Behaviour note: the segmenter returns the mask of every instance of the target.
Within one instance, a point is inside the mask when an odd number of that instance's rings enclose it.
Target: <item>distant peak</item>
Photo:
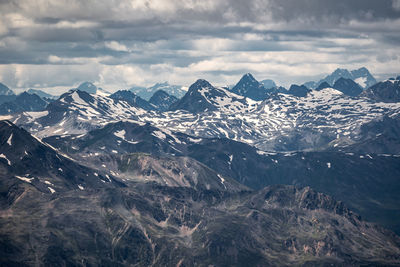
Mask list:
[[[342,73],[346,72],[346,73],[350,71],[346,70],[348,69],[338,68],[332,73]]]
[[[326,88],[331,88],[332,86],[328,83],[325,81],[319,85],[316,89],[318,91],[319,91]]]
[[[250,73],[245,73],[247,74],[243,75],[242,79],[246,79],[255,80],[254,76]]]
[[[167,92],[161,89],[157,90],[154,94],[155,95],[169,95]]]
[[[79,90],[87,92],[91,94],[95,94],[97,93],[97,89],[98,89],[93,83],[89,82],[84,82],[80,84],[77,88]]]
[[[152,86],[151,88],[163,87],[171,85],[166,81],[162,82],[159,82]]]
[[[96,86],[92,83],[87,81],[82,83],[77,87],[79,88],[80,87],[87,86],[91,87],[95,87]]]
[[[212,87],[212,86],[207,80],[203,79],[198,79],[191,87],[195,86],[196,87]]]

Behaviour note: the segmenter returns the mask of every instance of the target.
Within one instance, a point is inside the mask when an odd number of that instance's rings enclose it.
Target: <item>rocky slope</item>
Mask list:
[[[283,184],[309,186],[343,201],[366,218],[396,231],[400,233],[400,199],[398,195],[400,188],[400,159],[399,154],[379,154],[361,150],[357,153],[337,150],[329,152],[310,152],[266,153],[246,144],[223,138],[198,138],[179,133],[162,130],[147,124],[140,124],[129,122],[110,123],[102,129],[92,131],[85,135],[57,136],[46,138],[45,141],[79,161],[90,167],[99,169],[121,179],[155,181],[165,185],[167,180],[174,176],[178,180],[191,175],[189,170],[194,169],[192,174],[199,178],[199,173],[207,173],[212,177],[219,177],[219,186],[224,187],[222,180],[232,182],[227,178],[231,177],[240,183],[254,189],[260,189],[268,185]],[[201,167],[197,161],[207,166],[204,172],[194,166]],[[127,171],[132,163],[138,171]],[[205,182],[207,175],[200,175]],[[181,187],[188,183],[178,182]],[[217,173],[212,175],[208,168]],[[186,171],[188,163],[191,167]]]
[[[29,184],[26,184],[20,197],[1,210],[1,250],[2,265],[100,265],[124,266],[128,265],[151,266],[210,266],[242,265],[263,266],[320,265],[355,265],[396,266],[399,262],[399,238],[391,233],[371,224],[364,222],[341,203],[307,188],[298,188],[287,186],[268,187],[256,193],[246,192],[231,194],[210,190],[195,190],[188,188],[174,188],[148,184],[136,184],[129,187],[94,190],[73,190],[57,195],[42,194]]]
[[[362,93],[362,97],[363,96],[367,97],[377,102],[382,102],[395,103],[400,101],[400,76],[395,79],[390,79],[383,82],[380,82],[369,88]]]

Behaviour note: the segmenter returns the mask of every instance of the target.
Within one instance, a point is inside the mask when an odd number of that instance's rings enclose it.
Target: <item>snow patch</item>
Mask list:
[[[367,77],[360,77],[354,80],[354,81],[358,84],[364,88],[366,88],[367,84],[366,86]]]
[[[19,176],[16,175],[15,177],[21,180],[26,182],[31,183],[31,182],[34,178],[23,177]]]
[[[125,130],[121,130],[121,131],[114,132],[114,135],[124,140],[125,140],[125,136],[126,132]]]
[[[4,158],[7,162],[9,166],[10,165],[11,167],[11,163],[10,160],[5,156],[7,155],[1,154],[0,153],[0,158]]]
[[[200,137],[199,139],[195,138],[190,138],[189,136],[188,140],[194,143],[198,143],[202,141],[202,140]]]
[[[166,138],[166,136],[163,132],[159,131],[155,131],[151,134],[154,136],[160,139],[161,139],[165,140]]]
[[[45,180],[44,182],[45,184],[55,186],[49,181]]]
[[[49,187],[47,188],[50,190],[51,194],[54,194],[56,192],[53,188]]]
[[[227,189],[225,183],[224,185],[225,179],[219,174],[217,174],[218,178],[220,179],[221,183],[224,187],[226,189]]]
[[[13,134],[12,132],[9,138],[8,137],[7,144],[10,146],[12,146],[12,140]]]

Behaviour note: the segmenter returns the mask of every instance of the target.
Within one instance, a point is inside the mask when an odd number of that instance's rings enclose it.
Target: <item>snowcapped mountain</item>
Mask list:
[[[365,89],[377,83],[376,79],[375,79],[365,67],[362,67],[362,68],[350,71],[346,69],[342,69],[338,68],[334,72],[317,82],[310,82],[303,84],[306,86],[311,89],[314,89],[318,87],[321,83],[326,82],[330,85],[333,85],[339,78],[351,79]]]
[[[188,91],[184,97],[170,106],[170,110],[174,111],[179,110],[185,110],[195,114],[208,111],[210,112],[219,110],[229,112],[236,112],[245,109],[254,109],[256,105],[256,102],[245,97],[237,95],[224,88],[217,88],[213,86],[206,80],[200,79],[190,86]]]
[[[101,95],[106,96],[110,95],[110,93],[103,89],[95,86],[93,83],[89,82],[83,82],[83,83],[79,85],[76,89],[77,90],[86,92],[90,94],[97,94]]]
[[[391,103],[396,102],[400,102],[400,77],[399,75],[396,79],[392,78],[382,82],[380,82],[371,87],[364,91],[361,95],[369,98],[375,101],[380,102],[386,102]]]
[[[17,113],[1,117],[0,126],[0,246],[1,264],[9,266],[22,265],[65,265],[118,266],[133,265],[146,266],[249,265],[254,266],[331,265],[400,266],[400,238],[382,225],[400,234],[400,140],[400,102],[392,102],[400,80],[389,80],[367,90],[359,96],[348,96],[361,88],[352,81],[341,77],[333,83],[321,83],[318,90],[310,90],[304,86],[294,86],[288,91],[275,87],[266,91],[269,96],[260,102],[238,95],[225,88],[217,88],[204,80],[197,80],[180,100],[158,90],[148,102],[129,91],[119,91],[112,95],[99,94],[91,84],[84,85],[87,91],[71,90],[47,105],[44,111]],[[237,93],[247,94],[260,85],[251,75],[245,75]],[[358,214],[375,224],[364,222]],[[143,105],[153,105],[153,110]]]
[[[183,132],[190,135],[204,137],[223,137],[247,143],[255,146],[262,150],[271,151],[290,151],[320,149],[327,149],[334,141],[343,145],[348,142],[353,143],[357,138],[361,125],[385,115],[393,116],[400,112],[400,103],[376,103],[366,98],[354,98],[346,96],[332,88],[327,88],[320,91],[311,91],[304,97],[298,97],[286,94],[279,94],[263,101],[255,103],[256,108],[250,109],[246,108],[234,110],[228,109],[219,109],[213,105],[212,112],[200,112],[194,113],[183,110],[178,110],[157,115],[153,114],[140,116],[141,121],[149,122],[160,128]],[[194,107],[204,99],[199,92],[198,99],[186,102],[189,107]],[[202,106],[202,111],[211,108]]]
[[[25,113],[13,116],[11,120],[19,125],[22,125],[39,136],[49,136],[63,134],[81,134],[100,127],[112,121],[125,120],[141,121],[162,129],[179,132],[198,137],[209,137],[228,138],[255,146],[260,150],[269,151],[294,151],[323,150],[328,149],[333,146],[342,147],[357,143],[362,125],[385,116],[396,116],[400,111],[400,103],[388,103],[376,102],[364,97],[350,97],[332,88],[326,88],[319,91],[312,91],[302,98],[287,94],[276,94],[260,103],[235,94],[225,89],[214,87],[205,80],[199,80],[190,87],[186,95],[170,107],[171,111],[159,113],[135,107],[125,101],[113,99],[105,96],[93,95],[79,91],[71,91],[63,95],[57,101],[51,102],[43,113]]]
[[[6,95],[4,96],[8,96],[15,95],[13,91],[5,85],[2,83],[0,83],[0,95],[2,96]]]
[[[255,146],[260,150],[269,151],[294,151],[325,150],[335,146],[339,148],[356,143],[359,137],[361,126],[376,119],[386,116],[396,116],[400,111],[400,103],[388,103],[376,102],[364,97],[350,97],[332,88],[326,88],[319,91],[312,91],[301,97],[285,94],[276,94],[261,102],[257,102],[235,94],[225,89],[214,87],[205,80],[199,80],[189,88],[186,95],[170,107],[171,111],[161,113],[142,109],[134,106],[123,100],[116,100],[105,96],[93,95],[79,91],[71,91],[63,95],[57,101],[51,102],[43,113],[26,113],[12,116],[11,120],[41,137],[63,134],[83,134],[90,130],[98,128],[112,121],[125,120],[131,120],[149,123],[156,127],[167,130],[184,133],[198,137],[209,137],[228,138]]]
[[[2,115],[18,113],[26,111],[43,111],[47,105],[47,102],[45,101],[37,95],[35,94],[30,94],[26,92],[23,92],[17,96],[11,101],[10,101],[0,104],[0,115]]]
[[[266,79],[259,82],[267,89],[269,89],[277,87],[276,83],[272,80],[270,79]]]
[[[158,83],[152,86],[147,88],[143,87],[133,87],[129,90],[146,100],[149,100],[158,90],[162,90],[171,95],[179,99],[180,98],[184,96],[187,91],[182,86],[176,85],[171,85],[167,82],[162,82],[164,83]]]
[[[239,188],[229,177],[253,189],[260,189],[271,184],[294,184],[300,186],[310,186],[344,201],[353,209],[357,210],[364,217],[400,231],[400,218],[393,216],[391,212],[399,212],[400,208],[392,208],[380,207],[377,203],[386,203],[393,207],[400,207],[397,190],[388,190],[387,187],[396,188],[400,186],[398,166],[400,162],[399,155],[378,154],[370,147],[346,147],[345,151],[272,153],[261,151],[250,145],[224,138],[200,138],[157,128],[148,124],[125,121],[108,124],[101,129],[93,130],[84,135],[68,135],[47,137],[43,140],[80,162],[126,181],[152,181],[169,186],[183,186],[196,185],[195,188],[204,188],[205,183],[220,190],[225,190],[225,186],[235,191]],[[400,132],[400,125],[394,133],[386,125],[394,122],[385,120],[376,130],[363,129],[363,133],[373,134],[383,132],[389,139]],[[188,165],[202,183],[191,183]],[[202,170],[200,162],[213,170],[214,174],[206,169]],[[377,143],[374,147],[385,149]],[[357,150],[357,153],[347,152]]]
[[[268,97],[269,93],[269,90],[268,90],[264,87],[262,83],[258,82],[250,73],[246,73],[240,80],[231,90],[235,94],[247,97],[256,101],[261,101]]]
[[[132,106],[144,109],[145,110],[156,110],[157,108],[152,104],[138,96],[132,92],[128,90],[120,90],[110,95],[110,99],[111,98],[118,101],[124,101],[131,105]]]
[[[55,96],[47,93],[41,90],[33,89],[28,89],[26,92],[30,94],[35,94],[42,98],[53,99],[59,98],[57,97],[59,96]]]
[[[115,181],[112,177],[106,176],[86,167],[82,166],[74,160],[58,151],[49,145],[32,136],[26,131],[14,125],[9,121],[0,121],[0,139],[4,140],[0,145],[0,158],[1,180],[3,185],[6,184],[10,186],[14,184],[20,185],[26,183],[34,187],[41,192],[48,194],[53,194],[59,192],[67,191],[71,189],[80,190],[88,187],[90,188],[103,187],[108,183],[118,187],[120,183]]]
[[[153,105],[160,111],[167,111],[171,105],[178,101],[178,100],[179,99],[174,96],[169,94],[162,90],[157,90],[151,98],[150,97],[149,103]]]
[[[361,87],[365,89],[370,87],[377,83],[376,79],[374,78],[368,70],[367,68],[363,67],[362,68],[354,70],[351,71],[352,79],[361,86]]]
[[[116,123],[111,123],[100,129],[91,131],[85,135],[52,136],[43,140],[67,153],[78,161],[83,162],[92,168],[101,166],[101,170],[126,181],[156,181],[162,185],[173,186],[192,186],[196,188],[204,188],[212,189],[236,191],[245,190],[246,188],[230,178],[224,178],[195,160],[188,158],[181,158],[187,154],[188,146],[202,141],[180,133],[174,133],[156,128],[148,124],[125,121],[120,121]],[[174,168],[173,172],[167,170],[165,164]],[[172,156],[180,156],[179,160],[174,160]],[[122,160],[121,155],[127,155]],[[195,178],[191,177],[196,172]]]
[[[0,84],[0,104],[2,104],[7,102],[11,102],[15,100],[16,96],[12,90],[10,89],[5,85],[1,83]]]
[[[14,115],[11,120],[19,125],[23,125],[33,133],[41,137],[62,134],[70,134],[74,133],[79,134],[85,133],[89,130],[94,129],[113,121],[129,119],[136,119],[137,115],[146,113],[146,111],[140,108],[131,105],[125,101],[119,100],[115,100],[106,96],[95,94],[90,94],[86,92],[77,90],[72,90],[61,95],[59,99],[50,103],[43,112],[25,112],[18,115]]]

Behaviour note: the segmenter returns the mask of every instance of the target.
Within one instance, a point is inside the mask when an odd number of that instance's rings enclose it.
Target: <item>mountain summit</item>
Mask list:
[[[361,96],[365,96],[372,99],[377,102],[386,102],[391,103],[400,102],[400,77],[399,75],[396,79],[392,78],[382,82],[380,82],[369,88],[362,93]]]
[[[90,94],[96,94],[105,95],[109,95],[110,93],[101,88],[98,87],[93,84],[94,83],[89,82],[85,82],[81,84],[76,88],[77,90],[86,92]]]
[[[194,114],[207,111],[212,111],[223,110],[227,112],[236,112],[250,107],[250,104],[246,98],[233,93],[226,89],[222,88],[217,88],[213,86],[207,81],[203,79],[198,79],[195,83],[191,85],[188,91],[183,98],[178,101],[174,103],[170,106],[169,110],[186,110]]]
[[[13,91],[12,90],[2,83],[0,83],[0,95],[4,95],[8,96],[15,95]]]
[[[175,103],[170,106],[170,110],[176,110],[181,109],[186,110],[193,113],[196,113],[208,110],[214,111],[218,109],[209,101],[209,97],[222,96],[224,95],[214,87],[207,81],[203,79],[200,79],[190,86],[188,91],[181,100]]]
[[[265,99],[268,95],[268,90],[260,83],[254,78],[252,74],[248,73],[247,72],[240,80],[232,89],[231,91],[236,94],[250,98],[257,101],[261,101]]]
[[[376,79],[371,75],[367,68],[363,67],[358,69],[350,71],[346,69],[337,68],[336,70],[329,75],[322,79],[318,82],[308,82],[304,84],[306,86],[311,89],[314,89],[324,82],[326,82],[331,85],[332,85],[338,80],[341,78],[350,79],[357,83],[358,84],[363,88],[365,89],[377,83]]]

